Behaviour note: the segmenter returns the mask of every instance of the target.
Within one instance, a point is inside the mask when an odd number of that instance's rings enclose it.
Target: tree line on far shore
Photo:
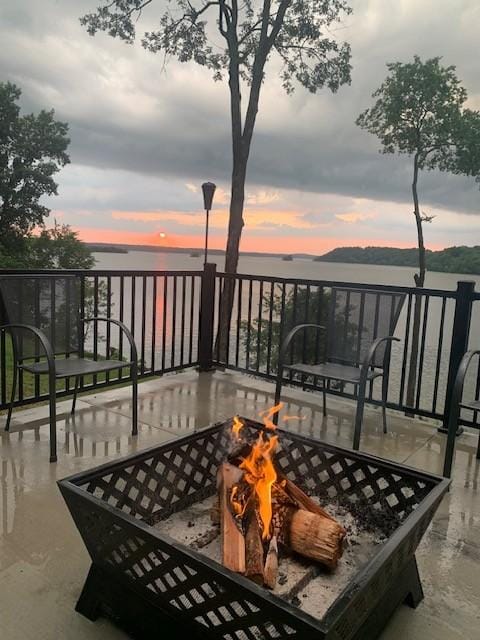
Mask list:
[[[403,249],[391,247],[338,247],[324,255],[316,257],[315,261],[399,266],[418,267],[418,248]],[[480,246],[469,247],[465,246],[456,246],[437,251],[426,250],[426,266],[429,271],[480,275]]]

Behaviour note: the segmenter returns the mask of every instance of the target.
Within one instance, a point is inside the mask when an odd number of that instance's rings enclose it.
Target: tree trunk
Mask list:
[[[415,296],[413,316],[412,337],[407,388],[406,403],[408,407],[413,407],[415,403],[415,397],[417,378],[418,352],[419,347],[421,316],[422,300],[422,296]],[[414,207],[414,213],[417,230],[419,256],[419,272],[414,275],[415,286],[421,289],[424,285],[426,269],[425,250],[423,235],[422,221],[419,204],[417,188],[419,167],[418,164],[418,152],[414,157],[414,169],[412,187],[412,192]]]
[[[241,124],[241,99],[238,62],[231,58],[229,77],[230,100],[232,124],[232,147],[233,163],[228,235],[227,241],[225,263],[225,273],[232,274],[237,273],[241,235],[244,224],[243,215],[245,192],[245,185],[249,153],[257,115],[264,68],[268,53],[268,48],[266,40],[260,42],[253,67],[252,74],[252,81],[243,131]],[[217,335],[215,349],[220,363],[228,363],[228,341],[235,293],[235,283],[233,279],[226,278],[221,295],[219,330]]]

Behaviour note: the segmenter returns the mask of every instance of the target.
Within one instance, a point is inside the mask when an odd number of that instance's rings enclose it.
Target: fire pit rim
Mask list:
[[[451,481],[441,476],[425,472],[403,464],[369,454],[332,444],[280,428],[276,430],[279,434],[311,446],[321,445],[324,450],[367,462],[394,472],[413,474],[418,479],[434,485],[426,496],[379,548],[378,552],[354,574],[350,581],[329,607],[321,619],[317,618],[253,582],[247,578],[228,569],[216,561],[162,533],[148,523],[125,512],[80,487],[99,476],[111,473],[151,457],[179,442],[183,444],[198,440],[199,436],[215,433],[225,428],[226,421],[219,421],[213,425],[182,437],[175,437],[159,445],[153,446],[84,471],[79,472],[58,480],[57,484],[64,498],[66,492],[71,492],[91,502],[124,521],[127,526],[133,527],[171,547],[185,558],[203,566],[213,578],[220,573],[222,578],[262,599],[274,607],[280,607],[307,625],[322,633],[326,633],[344,613],[346,604],[358,590],[363,588],[375,573],[377,566],[381,567],[396,550],[400,541],[405,537],[405,532],[413,528],[413,523],[421,518],[445,492]],[[248,418],[240,417],[248,427],[261,431],[265,429],[264,425]]]

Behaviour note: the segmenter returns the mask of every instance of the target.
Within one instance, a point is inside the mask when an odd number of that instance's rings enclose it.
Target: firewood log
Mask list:
[[[265,563],[264,570],[264,582],[266,586],[273,590],[276,586],[278,570],[278,550],[277,539],[275,534],[271,539]]]
[[[292,509],[290,516],[287,545],[298,554],[316,561],[331,569],[336,568],[339,559],[343,552],[342,542],[346,534],[345,529],[336,521],[302,509]]]
[[[260,529],[257,516],[253,508],[248,517],[248,524],[245,539],[245,575],[258,584],[264,585],[264,553]]]
[[[289,497],[301,508],[329,519],[334,520],[334,518],[311,498],[293,482],[284,476],[285,485],[284,483],[284,490]]]
[[[230,507],[230,493],[232,486],[239,482],[243,475],[242,470],[228,463],[223,463],[219,469],[219,476],[218,480],[220,495],[220,516],[222,547],[222,562],[225,567],[233,571],[240,573],[245,573],[245,539],[235,522]]]

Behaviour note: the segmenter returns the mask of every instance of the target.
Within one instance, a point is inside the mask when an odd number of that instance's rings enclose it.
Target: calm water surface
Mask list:
[[[240,257],[238,272],[246,274],[273,276],[378,284],[413,286],[413,276],[415,268],[405,267],[319,262],[308,259],[296,259],[292,261],[284,261],[279,258],[247,257]],[[201,270],[203,266],[203,257],[193,258],[187,254],[161,253],[131,251],[127,254],[94,253],[97,269],[141,270]],[[445,273],[429,272],[426,278],[426,287],[440,289],[454,290],[459,280],[476,281],[476,289],[480,291],[480,276]],[[211,256],[208,261],[216,263],[219,270],[223,270],[224,262],[223,256]]]

